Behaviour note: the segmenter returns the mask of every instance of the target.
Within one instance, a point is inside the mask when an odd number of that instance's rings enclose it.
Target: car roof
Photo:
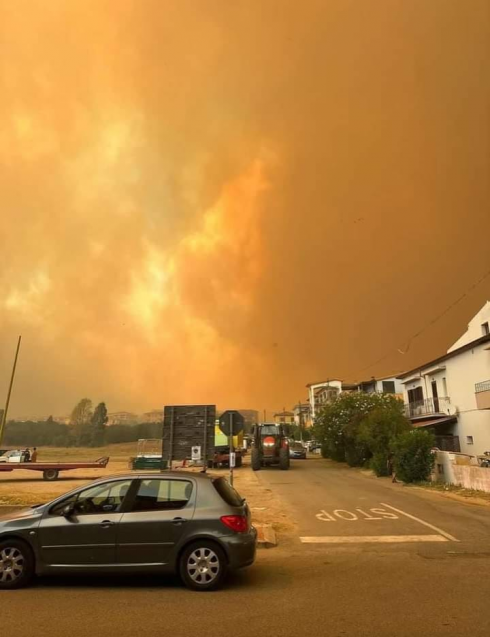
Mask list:
[[[150,478],[193,478],[199,480],[210,480],[220,476],[212,476],[206,473],[200,472],[196,472],[177,470],[172,471],[164,471],[158,472],[154,471],[142,472],[128,472],[113,474],[97,478],[92,482],[94,483],[103,482],[116,479],[119,480]]]

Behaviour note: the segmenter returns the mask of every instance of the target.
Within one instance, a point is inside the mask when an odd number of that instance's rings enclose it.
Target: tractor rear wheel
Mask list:
[[[252,448],[251,459],[251,463],[253,471],[259,471],[261,468],[262,464],[262,460],[260,450],[256,448]]]
[[[281,470],[288,470],[290,466],[290,462],[289,449],[287,448],[281,448],[279,454],[279,465]]]

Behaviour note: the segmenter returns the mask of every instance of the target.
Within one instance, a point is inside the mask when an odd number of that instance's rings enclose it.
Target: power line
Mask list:
[[[457,299],[444,309],[445,310],[431,320],[423,327],[409,337],[405,351],[398,347],[396,351],[403,355],[407,354],[413,341],[436,323],[461,302],[475,289],[490,276],[490,270],[488,270],[476,281]],[[362,373],[362,372],[375,366],[387,358],[392,355],[393,351],[391,350],[377,360],[356,372],[356,375]]]

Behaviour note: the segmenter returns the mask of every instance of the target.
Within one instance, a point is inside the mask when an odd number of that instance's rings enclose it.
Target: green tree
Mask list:
[[[96,447],[97,446],[102,446],[105,439],[106,427],[108,420],[106,404],[102,402],[96,408],[91,418],[91,435],[90,446]]]
[[[366,463],[377,450],[377,432],[390,439],[391,426],[395,429],[402,428],[409,423],[403,417],[401,402],[393,396],[388,394],[364,393],[342,393],[336,400],[323,408],[317,417],[314,430],[316,438],[322,443],[322,455],[338,461],[345,461],[352,466],[360,466]],[[379,447],[383,448],[384,442],[380,438]],[[391,420],[394,424],[390,425]]]
[[[426,481],[428,480],[432,471],[434,460],[432,449],[435,443],[435,439],[433,434],[418,428],[414,430],[398,436],[393,445],[395,470],[398,478],[407,483],[413,482]]]
[[[73,410],[70,418],[70,422],[73,428],[74,437],[77,446],[85,446],[89,444],[91,440],[90,429],[90,424],[92,416],[92,402],[89,398],[84,398],[77,404]]]
[[[296,424],[288,426],[288,433],[289,437],[290,437],[296,441],[301,441],[299,440],[306,441],[311,440],[311,435],[310,431],[303,426],[301,427]]]

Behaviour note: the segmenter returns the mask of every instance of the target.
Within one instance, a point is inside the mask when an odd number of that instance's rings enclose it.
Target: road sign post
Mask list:
[[[243,415],[236,410],[228,410],[222,414],[219,420],[219,426],[224,435],[228,435],[229,449],[230,483],[233,487],[233,470],[235,466],[236,458],[233,441],[233,437],[239,434],[244,428],[245,421]]]

